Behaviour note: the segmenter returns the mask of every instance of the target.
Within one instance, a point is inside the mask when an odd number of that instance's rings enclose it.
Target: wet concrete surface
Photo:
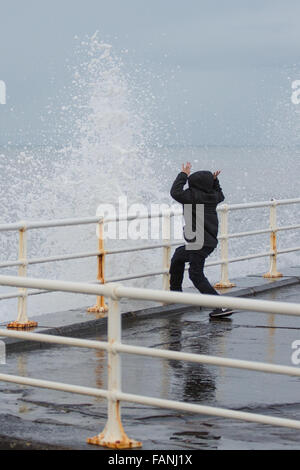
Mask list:
[[[125,392],[206,405],[217,406],[273,416],[300,419],[300,383],[299,378],[175,361],[155,359],[122,354],[122,388]],[[295,317],[249,312],[238,312],[229,319],[210,322],[208,316],[209,310],[185,309],[181,311],[160,313],[162,314],[123,317],[123,343],[258,361],[291,366],[292,342],[300,339],[300,320]],[[67,393],[21,386],[0,382],[0,448],[62,448],[102,450],[84,443],[86,439],[102,431],[106,421],[106,400]],[[128,435],[143,442],[144,449],[300,449],[300,431],[199,415],[194,415],[138,405],[122,403],[123,424]],[[7,357],[7,364],[0,366],[0,372],[93,387],[107,388],[106,352],[77,348],[53,347],[48,348],[10,352]],[[300,287],[299,283],[278,288],[256,294],[259,298],[292,302],[300,302]],[[100,328],[93,333],[88,333],[86,337],[99,340],[106,340],[106,332]],[[245,279],[238,284],[244,288],[249,280]],[[258,285],[258,276],[250,280]]]

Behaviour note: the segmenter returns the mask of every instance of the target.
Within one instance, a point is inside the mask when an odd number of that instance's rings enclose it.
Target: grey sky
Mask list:
[[[0,1],[0,80],[5,80],[8,94],[7,105],[0,106],[0,143],[30,139],[37,142],[41,116],[47,103],[70,79],[66,68],[67,60],[72,59],[75,46],[74,36],[84,37],[99,30],[101,38],[111,43],[116,50],[128,49],[128,68],[135,62],[160,75],[176,74],[164,93],[158,112],[159,118],[167,123],[172,116],[179,134],[167,143],[182,144],[250,145],[278,143],[283,145],[295,139],[298,114],[289,100],[291,80],[300,79],[300,3],[296,0],[185,0],[108,0],[25,0]],[[159,96],[162,91],[153,79],[153,92]],[[18,129],[25,129],[23,136]]]

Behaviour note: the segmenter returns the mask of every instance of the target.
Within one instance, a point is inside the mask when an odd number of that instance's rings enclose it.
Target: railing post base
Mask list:
[[[87,312],[90,313],[98,313],[103,314],[103,317],[105,317],[107,312],[108,312],[108,306],[106,305],[102,306],[98,306],[96,303],[96,305],[87,309]]]
[[[96,436],[87,439],[87,443],[92,445],[96,445],[108,448],[115,449],[126,449],[137,448],[142,447],[142,442],[136,441],[129,438],[126,434],[124,430],[121,422],[119,413],[117,411],[118,417],[118,421],[117,425],[112,423],[112,421],[108,421],[105,427],[103,432]],[[117,410],[119,407],[119,402],[116,402]]]
[[[236,284],[229,281],[227,282],[223,282],[221,281],[217,283],[213,286],[217,289],[220,289],[231,288],[236,286]]]
[[[22,322],[15,321],[8,323],[6,327],[8,328],[6,329],[14,329],[23,330],[35,328],[38,326],[38,323],[34,321],[28,321]]]
[[[279,272],[271,273],[273,272],[269,272],[263,275],[264,278],[278,278],[283,277],[283,274]]]

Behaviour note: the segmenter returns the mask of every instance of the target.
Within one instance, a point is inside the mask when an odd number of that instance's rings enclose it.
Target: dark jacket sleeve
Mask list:
[[[217,177],[214,181],[214,188],[217,193],[218,197],[218,203],[222,203],[220,202],[224,201],[225,197],[220,186],[220,184],[218,179]]]
[[[191,204],[192,202],[192,198],[191,193],[189,189],[185,190],[183,189],[187,181],[188,177],[186,173],[182,172],[180,172],[176,178],[172,186],[170,193],[172,198],[176,200],[178,202],[182,204]]]

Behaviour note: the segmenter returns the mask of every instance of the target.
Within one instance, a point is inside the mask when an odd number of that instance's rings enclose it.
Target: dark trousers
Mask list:
[[[214,251],[214,247],[204,246],[199,250],[187,250],[184,245],[176,249],[171,261],[170,272],[170,291],[182,291],[182,285],[185,267],[185,263],[189,262],[189,278],[200,292],[204,294],[219,295],[217,291],[213,288],[205,276],[203,271],[206,258]]]

